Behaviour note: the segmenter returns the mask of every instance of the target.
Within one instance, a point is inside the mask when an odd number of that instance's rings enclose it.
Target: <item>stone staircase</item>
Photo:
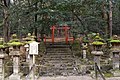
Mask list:
[[[53,43],[47,43],[46,46],[46,53],[43,57],[43,60],[42,61],[44,66],[40,68],[40,76],[59,76],[57,75],[62,76],[70,76],[77,75],[78,73],[75,62],[75,58],[73,54],[72,53],[71,48],[70,50],[70,46],[69,44],[61,43],[57,43],[51,44]]]

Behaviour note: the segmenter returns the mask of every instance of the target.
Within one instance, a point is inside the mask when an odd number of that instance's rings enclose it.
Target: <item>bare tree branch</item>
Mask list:
[[[72,12],[75,16],[80,22],[83,27],[84,30],[86,30],[86,27],[80,17],[73,11]]]

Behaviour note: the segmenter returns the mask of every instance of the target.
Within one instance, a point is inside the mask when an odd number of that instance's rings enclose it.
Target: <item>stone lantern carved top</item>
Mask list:
[[[120,40],[119,40],[117,35],[114,35],[111,41],[110,39],[111,44],[112,43],[116,43],[120,44]]]
[[[8,43],[7,42],[8,46],[18,46],[25,45],[18,40],[20,39],[17,39],[17,35],[15,33],[14,35],[13,33],[12,38]]]
[[[88,47],[88,45],[89,41],[87,37],[83,37],[82,42],[83,42],[82,45],[82,49],[87,49]]]
[[[24,45],[23,43],[18,40],[20,39],[17,39],[17,35],[15,34],[13,34],[12,37],[12,39],[7,43],[9,47],[10,52],[9,55],[17,56],[20,55],[20,47]],[[11,49],[11,50],[10,51],[10,49]]]
[[[6,48],[8,46],[6,45],[8,44],[4,43],[4,39],[2,38],[0,38],[0,49]]]
[[[2,38],[0,38],[0,58],[5,58],[3,57],[7,56],[5,49],[7,46],[4,42],[4,39]]]
[[[102,48],[104,44],[105,44],[103,39],[100,37],[99,33],[97,33],[95,37],[93,42],[92,43],[93,47],[93,51],[91,53],[95,55],[103,55]]]
[[[111,41],[110,39],[111,47],[111,51],[114,52],[120,52],[120,40],[119,40],[117,35],[114,35],[112,39]]]
[[[83,43],[89,43],[89,41],[87,37],[83,37],[83,41],[82,39]]]
[[[92,41],[92,45],[99,46],[101,46],[105,44],[103,39],[100,37],[99,33],[97,33],[95,37],[93,43]]]
[[[32,36],[31,33],[28,33],[27,37],[25,38],[23,38],[24,43],[27,44],[31,43],[31,42],[35,41],[36,35],[35,37],[34,32]]]

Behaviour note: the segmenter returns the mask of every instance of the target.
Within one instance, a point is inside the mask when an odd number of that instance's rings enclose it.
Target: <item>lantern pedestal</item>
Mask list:
[[[86,56],[87,52],[85,48],[83,51],[83,59],[86,59]]]
[[[0,80],[5,80],[4,77],[5,79],[4,67],[4,57],[6,56],[2,51],[0,54]]]
[[[19,67],[19,58],[20,54],[19,51],[11,51],[9,55],[13,56],[13,73],[9,78],[9,80],[20,80]]]
[[[30,55],[29,64],[29,71],[30,71],[29,75],[29,79],[32,80],[30,79],[34,80],[35,79],[35,75],[34,71],[35,73],[34,69],[35,65],[34,67],[35,63],[35,56],[34,55]]]
[[[119,69],[120,64],[119,59],[119,52],[113,52],[113,69]]]
[[[112,46],[111,45],[111,50],[113,57],[112,56],[113,60],[113,69],[114,73],[113,71],[114,76],[120,76],[120,70],[119,72],[120,68],[120,58],[119,60],[120,56],[119,57],[120,49],[120,41],[117,35],[114,35],[111,41],[110,42]]]
[[[103,52],[101,51],[94,51],[90,52],[94,55],[94,63],[98,63],[97,64],[100,70],[100,58],[102,54],[103,56]]]

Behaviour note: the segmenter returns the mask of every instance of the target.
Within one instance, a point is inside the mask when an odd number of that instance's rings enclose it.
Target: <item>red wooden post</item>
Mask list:
[[[74,38],[73,36],[73,41],[72,41],[74,44]]]
[[[63,28],[65,31],[65,36],[66,44],[68,44],[68,30],[71,29],[67,26],[63,27]]]
[[[50,28],[52,31],[52,43],[54,43],[54,32],[56,28],[57,27],[53,26]]]
[[[44,38],[44,42],[46,45],[46,35]]]

